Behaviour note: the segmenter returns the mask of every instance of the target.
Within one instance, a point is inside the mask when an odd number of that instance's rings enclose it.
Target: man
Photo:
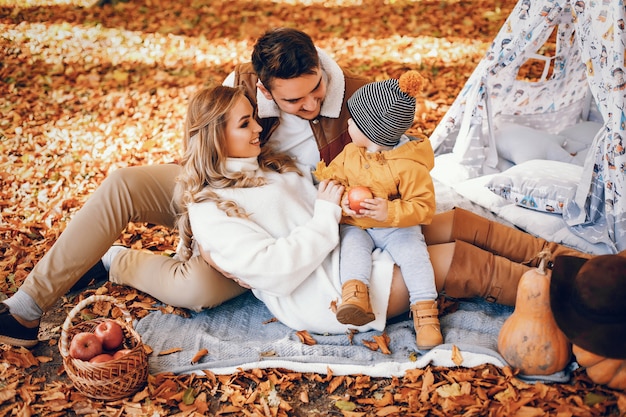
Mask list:
[[[40,317],[64,294],[79,282],[109,278],[112,282],[128,285],[145,292],[166,303],[195,310],[214,307],[244,292],[243,288],[214,269],[199,256],[183,262],[167,257],[121,247],[110,248],[129,222],[143,222],[175,227],[175,210],[172,205],[175,181],[180,169],[175,163],[161,165],[124,168],[114,171],[98,188],[72,220],[47,254],[38,262],[15,295],[0,304],[0,343],[28,347],[36,346]],[[281,28],[267,32],[255,43],[251,63],[239,65],[224,83],[228,85],[242,85],[258,103],[258,113],[263,129],[263,142],[271,140],[273,145],[295,157],[299,163],[314,168],[320,157],[328,163],[350,140],[347,130],[348,115],[346,101],[354,91],[370,80],[354,76],[343,70],[328,55],[316,48],[308,35],[295,29]]]

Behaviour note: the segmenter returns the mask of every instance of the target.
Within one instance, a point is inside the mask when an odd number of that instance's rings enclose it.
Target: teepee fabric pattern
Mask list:
[[[623,0],[519,0],[485,55],[430,138],[436,154],[451,153],[455,162],[464,169],[467,179],[493,172],[499,162],[495,141],[495,126],[499,123],[516,123],[554,134],[587,118],[591,108],[601,115],[603,125],[596,135],[585,161],[582,179],[574,198],[563,211],[563,218],[572,231],[592,243],[604,243],[614,252],[626,249],[626,155],[624,145],[626,118],[624,107],[626,99],[626,76],[624,67],[626,7]],[[518,79],[519,70],[529,59],[546,61],[545,69],[539,80],[533,81]],[[540,55],[541,48],[552,35],[556,40],[556,50],[552,56]]]

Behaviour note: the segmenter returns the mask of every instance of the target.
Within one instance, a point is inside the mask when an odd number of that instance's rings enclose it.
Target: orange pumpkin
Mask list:
[[[544,263],[550,258],[550,252],[543,252],[539,254],[541,261],[538,268],[532,269],[523,274],[518,285],[515,308],[512,314],[504,323],[499,333],[497,345],[499,352],[511,367],[518,369],[522,375],[549,375],[564,369],[570,361],[571,355],[571,344],[563,332],[558,328],[551,310],[549,293],[550,283],[550,277]]]
[[[576,345],[573,345],[572,350],[578,364],[585,369],[586,374],[594,383],[603,384],[615,389],[626,390],[626,360],[622,359],[615,359],[603,357],[587,351]]]

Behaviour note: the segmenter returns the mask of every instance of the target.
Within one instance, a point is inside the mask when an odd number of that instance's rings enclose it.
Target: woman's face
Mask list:
[[[226,136],[226,152],[228,157],[238,158],[257,157],[261,152],[259,135],[262,129],[254,117],[253,108],[249,101],[246,97],[241,97],[230,111],[227,117],[226,128],[225,132]]]

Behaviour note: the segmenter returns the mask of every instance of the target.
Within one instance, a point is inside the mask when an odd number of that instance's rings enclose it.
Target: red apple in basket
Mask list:
[[[122,343],[124,336],[123,331],[120,324],[115,321],[110,319],[106,319],[97,325],[94,329],[94,333],[100,340],[104,349],[107,350],[114,350],[118,348]]]
[[[369,199],[373,198],[373,194],[371,192],[368,187],[362,186],[357,186],[352,188],[348,191],[348,195],[349,205],[350,209],[360,214],[360,209],[362,208],[361,204],[365,199]]]
[[[88,361],[94,357],[102,353],[102,343],[98,337],[94,333],[88,332],[80,332],[72,337],[69,348],[69,353],[72,358]]]
[[[92,363],[102,363],[107,362],[114,359],[114,356],[110,354],[106,353],[102,353],[102,354],[97,355],[90,359],[89,362]]]
[[[120,349],[113,353],[113,359],[119,359],[119,358],[128,354],[133,350],[129,349]]]

